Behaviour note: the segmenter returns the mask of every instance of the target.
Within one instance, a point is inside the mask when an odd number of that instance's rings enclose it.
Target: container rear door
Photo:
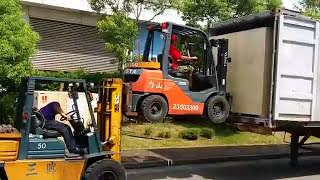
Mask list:
[[[319,51],[319,22],[299,18],[290,16],[280,15],[278,23],[278,50],[275,65],[275,76],[273,106],[273,116],[274,120],[293,121],[312,121],[317,120],[312,116],[315,114],[316,106],[316,93]]]

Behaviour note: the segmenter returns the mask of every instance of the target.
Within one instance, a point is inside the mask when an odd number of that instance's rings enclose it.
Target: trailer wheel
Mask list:
[[[206,112],[206,117],[215,123],[221,123],[225,122],[229,115],[230,107],[230,106],[228,102],[225,97],[221,96],[213,96],[207,101],[206,105],[205,114]]]
[[[104,159],[96,162],[91,165],[86,169],[85,174],[83,179],[86,180],[105,180],[103,179],[110,180],[126,180],[126,175],[124,167],[118,162],[117,161]]]
[[[162,96],[158,95],[151,95],[144,99],[141,104],[141,109],[143,117],[143,119],[147,120],[148,122],[155,123],[161,122],[168,112],[168,106],[166,101]]]

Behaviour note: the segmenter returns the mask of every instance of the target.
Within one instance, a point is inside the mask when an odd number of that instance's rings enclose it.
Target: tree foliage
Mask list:
[[[20,0],[7,0],[5,1],[0,1],[0,82],[1,86],[9,91],[11,91],[15,89],[20,77],[27,75],[32,69],[31,64],[30,57],[36,53],[36,44],[39,38],[37,33],[33,32],[30,26],[22,19],[23,15],[21,8]]]
[[[279,0],[184,0],[179,10],[182,12],[184,20],[185,20],[190,24],[195,24],[200,21],[206,21],[208,26],[213,22],[225,20],[231,18],[239,17],[255,13],[266,11],[266,10],[281,7],[283,1]]]
[[[125,63],[129,60],[128,51],[132,51],[133,49],[133,44],[134,40],[138,33],[138,28],[135,22],[133,21],[123,14],[119,13],[115,13],[110,16],[108,16],[98,22],[98,27],[101,34],[106,43],[105,44],[108,51],[113,53],[118,59],[119,65],[119,70],[121,70],[123,65],[123,63]]]
[[[320,19],[320,1],[318,0],[303,0],[299,3],[302,5],[302,9],[301,9],[304,13],[306,15],[312,18],[316,19]]]
[[[182,11],[183,15],[183,19],[187,21],[190,24],[195,24],[199,21],[207,21],[207,24],[220,20],[224,20],[230,18],[231,16],[231,8],[227,0],[184,0],[181,8],[179,9]]]
[[[267,10],[271,10],[275,8],[280,8],[282,5],[282,0],[231,0],[231,4],[233,11],[233,17],[239,17],[256,13],[262,12]]]
[[[118,13],[124,14],[129,17],[132,15],[138,25],[140,18],[143,13],[143,11],[153,11],[154,13],[155,14],[146,21],[150,21],[152,20],[157,16],[163,13],[166,9],[174,7],[181,1],[177,0],[89,0],[92,9],[99,13],[104,12],[109,8],[110,10],[111,8],[112,13],[115,13],[120,14]]]
[[[37,33],[33,32],[28,23],[23,20],[23,14],[21,8],[20,0],[1,0],[0,3],[0,107],[1,111],[0,116],[0,123],[5,122],[12,122],[13,118],[13,111],[14,101],[17,90],[19,86],[20,78],[30,74],[32,70],[31,62],[30,61],[30,57],[36,53],[36,44],[39,38]]]

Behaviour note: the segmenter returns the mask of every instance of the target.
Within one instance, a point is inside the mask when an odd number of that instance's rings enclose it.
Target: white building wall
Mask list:
[[[25,19],[29,19],[29,17],[38,18],[42,19],[58,21],[70,23],[85,25],[92,26],[96,26],[97,24],[97,17],[95,14],[91,14],[84,12],[65,11],[58,9],[52,9],[45,7],[33,6],[27,5],[23,5],[23,9],[25,13]]]

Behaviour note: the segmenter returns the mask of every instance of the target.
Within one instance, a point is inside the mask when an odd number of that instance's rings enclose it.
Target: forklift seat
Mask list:
[[[37,135],[43,135],[44,138],[56,138],[61,136],[60,132],[55,130],[49,130],[44,128],[45,123],[45,119],[41,113],[42,112],[37,111],[33,111],[31,121],[31,127],[30,132]]]
[[[169,75],[177,78],[186,78],[186,76],[184,74],[180,73],[178,73],[174,71],[171,69],[169,69],[168,72]]]

